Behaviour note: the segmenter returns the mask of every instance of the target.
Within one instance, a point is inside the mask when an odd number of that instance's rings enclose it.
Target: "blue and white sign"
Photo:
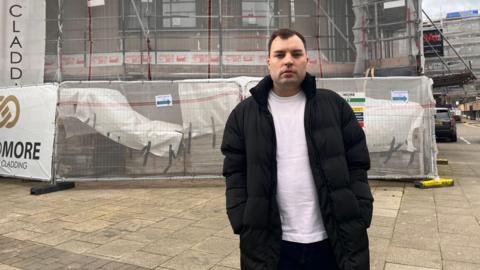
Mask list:
[[[407,103],[409,98],[409,92],[406,90],[395,90],[391,91],[391,101],[395,103]]]
[[[478,10],[466,10],[468,11],[453,12],[447,13],[447,19],[456,18],[463,18],[467,17],[478,16],[479,14]]]
[[[156,107],[165,107],[172,106],[173,104],[172,96],[170,94],[168,95],[161,95],[155,96],[155,101]]]

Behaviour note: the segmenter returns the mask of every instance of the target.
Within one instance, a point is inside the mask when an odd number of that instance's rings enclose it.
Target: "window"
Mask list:
[[[128,30],[141,30],[140,19],[145,29],[154,29],[161,26],[156,23],[155,18],[159,15],[161,10],[161,6],[157,4],[157,1],[153,0],[133,0],[133,4],[131,0],[123,0],[124,9],[125,15],[125,28]],[[137,11],[138,13],[139,17],[137,16]]]
[[[250,0],[246,1],[242,1],[242,26],[268,27],[272,27],[275,25],[274,22],[275,21],[272,15],[274,14],[274,2],[276,1],[270,0]]]
[[[162,0],[163,28],[189,28],[196,27],[196,5],[195,1],[189,0]]]
[[[129,30],[140,30],[141,28],[140,20],[144,27],[151,30],[161,28],[191,28],[197,26],[196,17],[196,2],[191,0],[123,0],[125,17],[125,28]],[[137,15],[138,11],[139,18]]]

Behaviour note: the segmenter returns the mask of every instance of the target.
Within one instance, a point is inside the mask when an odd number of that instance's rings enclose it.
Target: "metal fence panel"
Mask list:
[[[351,78],[317,79],[317,88],[323,88],[333,90],[347,99],[357,115],[357,120],[363,125],[371,158],[371,168],[369,172],[369,178],[393,179],[430,178],[437,176],[436,158],[437,150],[434,132],[434,110],[435,104],[432,93],[432,81],[426,77],[389,77],[387,78]],[[258,83],[259,79],[250,81],[246,84],[243,93],[245,97],[250,95],[249,90]]]
[[[223,81],[209,82],[177,81],[153,81],[149,82],[67,82],[61,83],[59,97],[55,164],[57,179],[88,178],[103,179],[111,177],[132,178],[155,176],[172,176],[205,174],[216,175],[220,174],[223,158],[219,149],[225,123],[229,113],[240,100],[241,87],[235,82]]]

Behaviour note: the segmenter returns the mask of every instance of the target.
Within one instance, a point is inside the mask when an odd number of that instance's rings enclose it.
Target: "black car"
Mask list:
[[[456,123],[452,113],[450,112],[448,108],[436,108],[435,119],[435,134],[436,138],[446,138],[450,139],[450,141],[456,142],[457,138]]]

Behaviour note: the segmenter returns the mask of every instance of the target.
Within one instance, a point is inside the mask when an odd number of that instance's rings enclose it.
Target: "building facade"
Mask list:
[[[310,59],[309,72],[320,77],[343,77],[364,76],[367,70],[374,71],[376,76],[406,75],[417,75],[421,69],[420,55],[421,51],[421,0],[390,0],[386,1],[354,0],[341,1],[329,0],[310,0],[306,1],[284,0],[205,0],[201,1],[185,0],[108,0],[97,6],[87,7],[86,1],[68,0],[46,0],[46,46],[45,81],[82,80],[134,80],[200,78],[222,78],[238,76],[260,76],[266,74],[267,41],[269,36],[275,29],[286,27],[296,29],[305,35]]]

